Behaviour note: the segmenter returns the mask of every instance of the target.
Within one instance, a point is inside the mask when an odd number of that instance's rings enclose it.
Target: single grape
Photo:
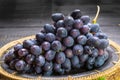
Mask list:
[[[23,43],[23,47],[27,49],[30,49],[31,46],[36,44],[31,40],[29,38],[28,40],[24,40]]]
[[[60,20],[63,20],[64,19],[64,15],[61,13],[56,13],[52,14],[52,17],[51,17],[54,22],[56,22]]]
[[[79,44],[73,46],[73,53],[76,55],[82,55],[83,53],[83,46],[81,45],[77,45]]]
[[[55,33],[55,27],[54,26],[49,24],[45,24],[44,27],[44,31],[45,29],[46,33]]]
[[[42,52],[42,48],[37,45],[33,45],[32,47],[31,45],[30,51],[31,53],[37,56],[41,54]]]
[[[46,41],[42,43],[41,46],[43,50],[48,51],[50,49],[51,45],[49,42]]]
[[[38,74],[42,73],[42,70],[40,66],[35,66],[35,72]]]
[[[83,21],[84,25],[88,24],[90,21],[90,17],[87,15],[83,15],[85,16],[81,16],[81,20]]]
[[[78,56],[73,56],[71,59],[71,64],[73,68],[80,68],[81,66],[79,62],[79,60]]]
[[[65,27],[68,31],[71,30],[74,23],[74,19],[72,17],[68,16],[64,19],[64,23]]]
[[[17,51],[23,48],[23,45],[22,44],[18,44],[14,46],[14,50]]]
[[[36,38],[39,43],[42,43],[45,39],[45,34],[41,32],[40,32],[36,34]]]
[[[49,42],[53,42],[55,39],[56,38],[54,34],[52,33],[47,33],[45,39],[45,40]]]
[[[70,47],[73,46],[74,42],[74,39],[70,36],[67,37],[63,39],[63,43],[66,47]]]
[[[43,68],[45,72],[50,71],[52,71],[53,67],[53,63],[52,62],[48,62],[46,61],[43,67]]]
[[[74,22],[73,27],[77,29],[78,29],[82,28],[83,24],[82,20],[78,19],[77,18]]]
[[[16,62],[15,67],[17,71],[23,71],[25,67],[26,63],[22,60],[20,60]]]
[[[57,29],[57,36],[63,38],[67,36],[68,34],[67,30],[65,28],[61,27]]]
[[[95,62],[95,57],[89,57],[87,61],[87,63],[93,65]]]
[[[55,28],[56,27],[59,28],[60,27],[64,27],[65,25],[64,24],[64,20],[59,20],[56,24]]]
[[[90,25],[91,28],[90,31],[93,35],[94,34],[98,32],[99,32],[100,28],[99,24],[95,23],[97,24],[94,24]]]
[[[87,41],[87,45],[94,47],[99,47],[100,43],[100,39],[98,37],[92,36],[94,37],[89,37]]]
[[[49,61],[53,60],[55,56],[56,52],[52,50],[50,50],[46,52],[45,55],[45,59]]]
[[[13,60],[9,63],[10,70],[11,69],[15,70],[13,69],[15,69],[15,65],[18,60],[19,62],[19,59],[15,59]]]
[[[61,68],[61,64],[54,63],[54,71],[62,75],[63,73],[64,75],[64,69]]]
[[[96,36],[100,39],[108,39],[108,37],[105,33],[99,32],[94,35]]]
[[[41,67],[42,66],[45,64],[45,58],[41,55],[35,58],[37,59],[35,61],[36,65]]]
[[[78,37],[80,35],[80,31],[77,29],[73,29],[70,31],[70,35],[74,38]]]
[[[66,49],[65,52],[66,57],[68,58],[72,58],[73,56],[73,51],[70,49]]]
[[[75,19],[77,19],[81,18],[82,15],[80,10],[79,9],[75,9],[71,14],[71,16]]]
[[[83,34],[87,34],[88,33],[90,29],[88,25],[84,25],[80,28],[80,32]]]
[[[90,37],[93,37],[93,34],[91,33],[87,33],[86,36],[89,40]]]
[[[102,56],[99,56],[96,58],[94,66],[96,67],[100,67],[104,64],[105,60],[104,61],[104,56],[100,55]]]
[[[34,62],[35,56],[31,54],[29,54],[25,57],[25,61],[29,64],[32,64]]]
[[[91,56],[93,57],[97,57],[98,55],[98,48],[97,50],[96,48],[92,50],[92,52]]]
[[[62,66],[66,72],[69,72],[71,69],[71,63],[70,59],[66,58],[65,62],[62,64]]]
[[[77,42],[81,45],[85,45],[87,41],[87,37],[83,35],[81,35],[77,37]]]
[[[103,49],[107,48],[109,44],[109,41],[106,39],[100,39],[100,43],[98,47],[98,48]]]
[[[87,54],[83,54],[79,56],[79,59],[81,63],[85,63],[89,57],[89,55]]]
[[[57,52],[55,58],[57,63],[60,64],[64,63],[66,58],[65,55],[65,53],[63,52],[59,52],[58,54]]]
[[[62,49],[62,45],[60,41],[54,40],[56,41],[53,41],[51,45],[52,49],[58,52]]]
[[[24,68],[24,71],[22,72],[29,73],[31,69],[31,65],[30,64],[26,64]]]
[[[28,54],[29,54],[28,50],[24,48],[23,48],[19,50],[18,53],[19,57],[23,57],[27,55]]]
[[[6,63],[8,63],[14,59],[16,57],[13,50],[9,50],[4,56],[4,59]]]

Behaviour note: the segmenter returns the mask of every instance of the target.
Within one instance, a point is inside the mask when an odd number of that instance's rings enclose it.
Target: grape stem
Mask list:
[[[97,7],[97,12],[95,17],[92,22],[95,24],[97,21],[97,19],[99,15],[100,10],[100,6],[98,4]]]

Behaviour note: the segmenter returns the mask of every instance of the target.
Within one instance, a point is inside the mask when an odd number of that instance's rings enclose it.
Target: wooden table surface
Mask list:
[[[77,8],[81,10],[83,14],[88,15],[91,17],[91,21],[92,20],[96,13],[96,5],[86,5],[80,4],[82,5],[77,4],[71,5],[64,5],[52,3],[53,4],[43,5],[35,4],[24,4],[19,0],[19,2],[13,3],[11,3],[12,7],[7,6],[4,4],[0,5],[1,6],[3,6],[0,9],[0,47],[1,47],[7,43],[14,40],[27,36],[35,34],[39,32],[42,27],[45,23],[50,23],[52,22],[50,18],[51,14],[55,12],[62,12],[66,15],[72,11],[73,10]],[[97,22],[101,25],[101,29],[109,36],[109,38],[119,44],[120,44],[120,26],[117,24],[120,24],[120,5],[118,4],[112,4],[102,5],[102,4],[100,5],[101,9],[100,15]],[[0,79],[1,80],[8,80],[10,79],[5,78],[4,79],[2,75]],[[7,12],[10,8],[12,11],[8,13]],[[47,4],[49,2],[48,0]],[[16,4],[18,5],[13,5]],[[32,3],[32,1],[30,2]]]

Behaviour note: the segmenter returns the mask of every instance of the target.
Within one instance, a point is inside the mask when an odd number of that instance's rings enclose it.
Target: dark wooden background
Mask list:
[[[73,10],[77,8],[81,10],[83,14],[88,15],[91,17],[91,21],[92,20],[96,13],[96,5],[98,5],[99,4],[101,8],[100,16],[99,17],[98,22],[101,26],[102,30],[107,34],[108,34],[109,38],[116,42],[116,43],[120,44],[120,26],[117,25],[120,24],[120,0],[0,0],[0,47],[13,40],[19,39],[20,38],[38,33],[42,27],[45,23],[50,23],[52,22],[50,18],[52,13],[57,12],[62,12],[66,15],[70,13]],[[1,76],[0,80],[8,80],[7,78],[5,79],[1,78],[4,76]]]

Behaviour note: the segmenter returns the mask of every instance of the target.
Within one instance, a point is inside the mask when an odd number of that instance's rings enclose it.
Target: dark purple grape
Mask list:
[[[98,55],[98,48],[97,50],[96,48],[92,50],[92,52],[91,56],[93,57],[97,57]]]
[[[104,51],[104,54],[103,54],[105,62],[109,57],[109,53],[106,51]]]
[[[81,16],[81,20],[83,21],[84,25],[88,24],[90,21],[90,17],[87,15],[83,15],[85,16]]]
[[[60,41],[54,40],[56,41],[53,41],[51,45],[52,49],[58,52],[62,49],[62,45]]]
[[[71,59],[71,64],[73,68],[80,68],[81,67],[80,62],[78,56],[73,56]]]
[[[108,37],[105,33],[99,32],[94,35],[100,39],[108,39]]]
[[[26,64],[23,60],[20,60],[16,62],[15,67],[17,71],[23,71],[25,67],[25,63]]]
[[[36,45],[32,45],[34,46],[31,46],[30,51],[31,53],[37,56],[41,54],[42,52],[42,48]]]
[[[56,52],[52,50],[50,50],[46,52],[45,55],[45,59],[49,61],[53,60],[55,56]]]
[[[67,16],[64,21],[65,28],[69,31],[70,30],[71,30],[74,23],[74,19],[72,17],[68,16]]]
[[[27,55],[28,54],[29,54],[28,50],[24,48],[22,50],[21,48],[18,52],[19,57],[23,57]]]
[[[31,65],[30,64],[26,64],[24,68],[24,72],[28,73],[28,71],[29,73],[31,69]]]
[[[45,39],[45,40],[49,42],[53,42],[56,38],[54,34],[52,33],[47,33]]]
[[[71,62],[67,57],[65,61],[62,65],[62,66],[66,72],[69,72],[71,69]]]
[[[63,39],[63,43],[66,47],[70,47],[73,46],[74,42],[74,39],[70,36],[67,37]]]
[[[93,37],[93,34],[91,33],[87,33],[86,36],[89,40],[90,37]]]
[[[15,69],[15,65],[18,60],[19,62],[19,59],[15,59],[13,60],[9,63],[10,70],[11,69]]]
[[[61,13],[56,13],[52,14],[52,19],[55,23],[56,22],[60,20],[63,20],[64,19],[64,15]]]
[[[102,55],[100,56],[99,56],[96,58],[94,66],[96,67],[100,67],[105,63],[104,56]]]
[[[67,36],[68,34],[67,30],[65,28],[61,27],[57,29],[57,36],[63,38]]]
[[[89,56],[88,54],[83,54],[79,56],[79,59],[81,63],[85,63],[87,60]]]
[[[35,56],[31,54],[29,54],[25,57],[25,61],[29,64],[32,64],[34,62]]]
[[[37,59],[35,61],[37,66],[41,66],[40,67],[44,65],[45,63],[45,58],[41,55],[35,58]]]
[[[43,71],[42,70],[40,66],[35,66],[35,71],[38,75],[39,74]]]
[[[64,75],[64,69],[61,68],[61,64],[54,63],[54,68],[53,66],[54,71],[62,75],[63,73]]]
[[[64,20],[59,20],[56,24],[55,28],[56,27],[59,28],[60,27],[64,27],[65,25],[64,24]]]
[[[75,9],[71,14],[71,16],[75,19],[77,19],[81,18],[82,15],[80,10],[79,9]]]
[[[85,25],[80,28],[80,32],[83,34],[87,34],[88,33],[90,29],[88,25]]]
[[[92,54],[92,50],[90,46],[84,46],[84,53],[91,55]]]
[[[73,51],[70,49],[66,49],[65,52],[66,57],[68,58],[72,58],[73,56]]]
[[[87,61],[87,64],[89,64],[93,65],[95,62],[95,57],[89,57]]]
[[[63,52],[59,52],[58,54],[57,52],[55,58],[57,63],[60,64],[64,63],[66,58],[65,55],[65,53]]]
[[[100,49],[104,49],[108,47],[109,43],[110,42],[106,39],[100,39],[100,43],[98,47]]]
[[[73,54],[78,55],[82,55],[83,53],[83,46],[81,45],[74,45],[73,48]]]
[[[14,46],[14,50],[17,51],[23,48],[23,45],[22,44],[18,44]]]
[[[37,45],[38,43],[36,39],[29,39],[35,44],[33,45]]]
[[[81,45],[85,45],[87,41],[87,37],[83,35],[81,35],[77,37],[77,42]]]
[[[43,42],[45,38],[45,34],[41,32],[36,34],[36,38],[39,43],[42,43]]]
[[[87,45],[94,47],[98,47],[100,44],[100,39],[98,37],[92,36],[94,37],[89,37],[87,41]]]
[[[78,37],[80,35],[80,31],[77,29],[73,29],[70,31],[70,35],[74,38]]]
[[[54,26],[49,24],[45,24],[44,27],[45,32],[48,33],[55,33],[55,27]]]
[[[42,43],[41,46],[43,50],[48,51],[50,49],[51,45],[49,42],[46,41]]]
[[[98,32],[99,32],[100,28],[99,24],[93,24],[89,26],[91,27],[90,31],[93,35],[94,34]]]
[[[50,71],[53,69],[53,63],[52,62],[48,62],[46,61],[43,67],[43,68],[45,72]]]
[[[24,40],[23,43],[23,47],[29,49],[30,49],[31,46],[36,44],[31,40],[30,39],[28,40]]]
[[[76,19],[74,22],[74,23],[73,27],[77,29],[80,29],[83,25],[83,23],[80,19]]]
[[[7,52],[4,56],[4,58],[5,62],[9,62],[8,63],[16,57],[13,50],[11,50]]]

